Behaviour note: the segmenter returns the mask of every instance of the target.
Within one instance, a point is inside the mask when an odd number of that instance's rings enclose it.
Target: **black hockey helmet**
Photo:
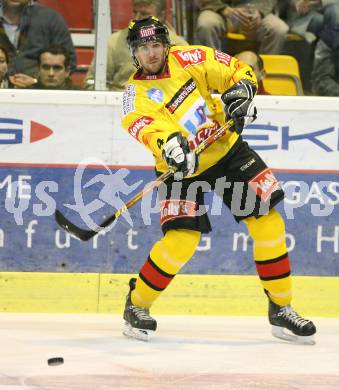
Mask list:
[[[168,30],[166,26],[159,21],[159,19],[153,16],[151,16],[144,19],[131,21],[128,27],[128,32],[127,41],[131,51],[132,55],[137,46],[143,43],[150,41],[160,41],[169,46],[170,42]]]

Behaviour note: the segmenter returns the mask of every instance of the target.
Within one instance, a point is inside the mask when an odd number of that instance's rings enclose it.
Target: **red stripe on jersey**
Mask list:
[[[142,280],[150,287],[158,291],[164,290],[171,281],[175,275],[170,275],[163,271],[149,258],[148,258],[141,269],[139,274]]]
[[[285,275],[290,273],[290,265],[289,258],[287,254],[283,256],[276,259],[265,261],[255,261],[258,274],[260,278],[270,279],[274,279],[285,276]]]

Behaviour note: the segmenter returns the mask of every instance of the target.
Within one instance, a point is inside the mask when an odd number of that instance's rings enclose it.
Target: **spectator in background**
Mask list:
[[[270,93],[265,90],[263,83],[263,81],[266,76],[266,72],[264,68],[264,64],[262,59],[261,56],[256,53],[252,51],[244,51],[235,55],[236,58],[248,65],[252,68],[256,76],[258,84],[258,88],[257,93],[259,95],[269,95]]]
[[[332,35],[331,31],[339,22],[339,0],[279,0],[278,6],[279,14],[287,22],[290,27],[290,31],[301,36],[309,43],[313,43],[317,37],[324,39],[328,44],[332,44],[326,39],[326,35]]]
[[[335,54],[329,52],[329,48],[336,48],[335,40],[338,33],[339,17],[339,0],[279,0],[278,4],[279,14],[290,26],[290,31],[303,37],[304,38],[303,49],[307,57],[298,58],[301,68],[304,87],[311,93],[321,90],[321,94],[334,93],[330,89],[328,90],[319,84],[318,80],[328,80],[334,77],[335,69],[331,64],[334,60]],[[324,61],[323,69],[319,69],[319,64]],[[298,51],[295,56],[298,57],[300,51]],[[312,69],[313,63],[316,70]],[[311,77],[311,71],[314,73]],[[317,58],[315,63],[315,55]]]
[[[334,39],[331,46],[327,45],[321,38],[317,43],[315,50],[314,62],[313,66],[312,79],[313,90],[317,95],[326,96],[335,96],[339,97],[339,26],[338,24],[337,39]]]
[[[4,48],[0,47],[0,87],[1,89],[10,88],[12,87],[8,78],[8,56],[6,51]]]
[[[68,28],[62,16],[52,9],[34,3],[30,0],[0,0],[0,46],[4,47],[7,51],[9,59],[9,68],[10,80],[16,88],[25,88],[30,87],[37,82],[38,68],[38,56],[41,49],[53,44],[59,44],[65,47],[69,53],[71,60],[71,70],[74,70],[76,66],[76,56],[75,51]]]
[[[115,32],[109,37],[108,42],[106,86],[107,86],[107,90],[116,91],[123,91],[128,79],[136,70],[133,64],[127,44],[126,45],[128,29],[127,26],[125,29]],[[161,21],[165,23],[169,30],[170,39],[172,44],[177,45],[187,45],[187,42],[181,37],[177,35],[173,27],[165,20],[166,16],[166,0],[132,0],[132,18],[138,20],[145,18],[152,15],[158,17]],[[85,79],[85,89],[94,89],[94,67],[92,62]]]
[[[39,89],[68,90],[76,90],[81,88],[73,85],[70,76],[70,57],[68,51],[60,45],[54,45],[42,50],[38,58],[39,70],[38,82],[34,84],[34,88]]]
[[[288,29],[288,25],[277,16],[273,14],[276,4],[276,0],[199,0],[200,8],[200,12],[197,22],[197,37],[198,43],[218,49],[222,49],[222,40],[227,32],[235,32],[245,34],[248,39],[254,40],[259,43],[259,53],[280,54],[287,36]]]

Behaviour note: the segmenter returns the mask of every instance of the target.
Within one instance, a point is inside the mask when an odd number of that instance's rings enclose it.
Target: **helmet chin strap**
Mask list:
[[[132,54],[133,64],[137,69],[138,70],[142,69],[142,68],[139,62],[134,54]]]

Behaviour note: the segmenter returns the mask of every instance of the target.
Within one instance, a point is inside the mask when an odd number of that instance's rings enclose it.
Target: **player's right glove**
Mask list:
[[[225,106],[226,120],[233,118],[235,126],[233,130],[240,134],[245,126],[253,122],[257,117],[257,110],[252,101],[254,97],[256,92],[256,88],[254,84],[247,80],[241,80],[230,88],[222,94],[221,98]]]
[[[198,155],[192,151],[191,151],[186,137],[184,137],[180,132],[176,132],[171,134],[168,138],[166,143],[163,148],[162,154],[169,167],[175,167],[177,171],[182,173],[184,177],[191,175],[197,170],[198,166]]]

